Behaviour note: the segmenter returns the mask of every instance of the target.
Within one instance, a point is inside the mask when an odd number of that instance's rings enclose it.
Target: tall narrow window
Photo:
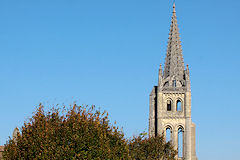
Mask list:
[[[169,142],[171,139],[171,128],[169,127],[167,128],[166,129],[166,142]]]
[[[176,87],[176,80],[173,80],[173,87]]]
[[[181,158],[183,157],[183,135],[184,131],[183,133],[183,128],[179,128],[178,131],[178,157]]]
[[[167,111],[171,111],[171,101],[169,100],[167,100]]]
[[[177,111],[182,111],[182,104],[180,100],[177,100],[177,104],[176,102],[177,107],[176,105]]]

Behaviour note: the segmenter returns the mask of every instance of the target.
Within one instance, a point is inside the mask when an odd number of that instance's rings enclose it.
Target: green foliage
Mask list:
[[[171,144],[165,142],[164,138],[161,136],[150,138],[146,138],[146,133],[141,134],[137,137],[130,140],[126,140],[123,133],[116,127],[110,124],[107,112],[102,113],[93,107],[83,107],[75,104],[74,106],[67,110],[53,109],[47,112],[42,108],[44,108],[41,104],[28,122],[25,122],[21,129],[21,135],[19,132],[15,139],[10,138],[5,146],[3,154],[4,159],[10,160],[23,159],[45,159],[49,160],[60,159],[84,159],[88,160],[92,159],[101,160],[126,160],[130,159],[137,160],[144,160],[146,159],[151,160],[156,159],[169,160],[173,160],[176,154]]]
[[[166,139],[162,136],[159,136],[147,138],[146,135],[148,134],[144,133],[143,133],[138,136],[133,138],[129,143],[129,149],[132,159],[139,160],[175,160],[176,154],[177,156],[177,150],[176,152],[171,144],[171,142],[166,143],[165,140]]]
[[[65,113],[60,114],[58,109],[53,109],[49,112],[45,112],[42,105],[40,105],[33,117],[21,127],[22,134],[17,136],[16,143],[11,138],[5,146],[5,150],[2,156],[6,159],[49,159],[100,159],[98,160],[106,159],[129,159],[128,146],[127,142],[124,137],[123,133],[119,132],[117,127],[112,126],[109,124],[108,115],[106,112],[101,113],[93,107],[89,108],[75,105]]]

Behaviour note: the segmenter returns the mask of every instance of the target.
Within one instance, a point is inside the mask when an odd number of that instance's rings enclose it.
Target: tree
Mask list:
[[[97,110],[94,106],[88,107],[79,106],[75,104],[71,107],[69,109],[53,108],[49,111],[44,111],[44,107],[41,103],[30,119],[21,127],[20,132],[17,129],[12,139],[10,138],[5,146],[3,154],[3,158],[8,160],[23,159],[48,159],[46,160],[63,159],[112,160],[153,160],[157,159],[166,160],[173,160],[176,155],[176,151],[172,147],[171,143],[165,143],[164,136],[159,136],[150,138],[146,138],[146,134],[142,134],[129,140],[125,139],[123,133],[115,126],[110,124],[108,116],[108,113]]]
[[[117,127],[110,125],[107,112],[102,113],[94,107],[83,107],[75,104],[75,105],[65,112],[60,113],[60,109],[53,109],[49,112],[45,112],[42,105],[40,105],[29,121],[24,123],[21,129],[21,134],[18,134],[15,140],[10,139],[5,146],[3,157],[6,159],[13,159],[11,160],[20,159],[100,159],[130,159],[128,149],[128,145],[123,133],[119,131]]]
[[[161,135],[154,137],[146,137],[146,135],[148,134],[144,133],[136,137],[134,137],[130,140],[129,145],[129,149],[132,159],[137,160],[175,160],[176,154],[177,156],[177,151],[174,150],[173,146],[170,141],[166,143],[165,139],[163,135]]]

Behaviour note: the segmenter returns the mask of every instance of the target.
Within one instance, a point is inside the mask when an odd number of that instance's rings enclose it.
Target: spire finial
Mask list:
[[[176,13],[175,6],[175,2],[174,0],[173,7],[173,13]]]

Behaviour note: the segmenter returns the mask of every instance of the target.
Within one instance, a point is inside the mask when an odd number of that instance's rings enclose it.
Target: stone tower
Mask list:
[[[191,92],[189,70],[188,66],[185,68],[183,60],[182,49],[176,17],[175,4],[173,6],[173,12],[169,36],[167,52],[165,62],[164,70],[163,72],[161,64],[159,70],[158,82],[158,86],[154,86],[152,91],[150,95],[149,126],[149,136],[155,136],[163,133],[166,137],[168,136],[175,148],[179,153],[177,159],[192,160],[197,160],[195,146],[195,125],[192,121],[191,116]]]

